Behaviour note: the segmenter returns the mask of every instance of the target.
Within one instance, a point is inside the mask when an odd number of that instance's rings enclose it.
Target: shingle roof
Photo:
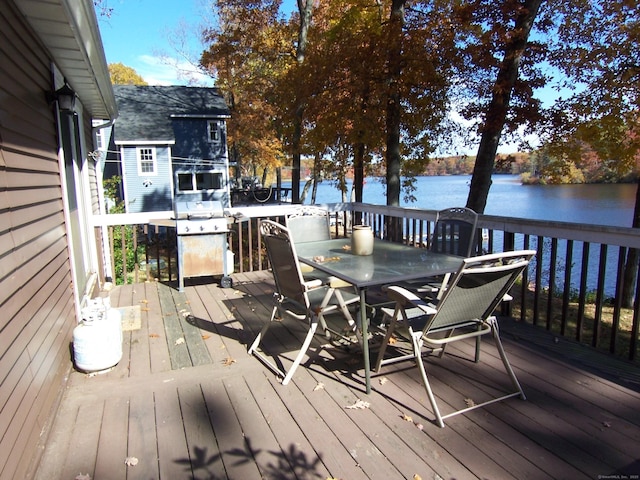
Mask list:
[[[139,141],[173,142],[175,140],[171,116],[183,116],[201,118],[213,118],[228,117],[230,112],[219,90],[215,88],[176,86],[141,86],[115,85],[114,89],[119,115],[115,125],[115,143]]]

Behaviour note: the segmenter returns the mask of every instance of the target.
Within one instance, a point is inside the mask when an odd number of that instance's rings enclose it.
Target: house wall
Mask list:
[[[172,149],[174,158],[174,165],[178,169],[181,159],[185,158],[194,159],[203,159],[221,163],[226,162],[226,131],[224,119],[218,119],[222,125],[221,130],[221,138],[219,143],[214,143],[208,142],[207,119],[197,118],[174,118],[172,122],[174,130],[175,140],[175,144]]]
[[[157,171],[155,175],[145,174],[139,176],[138,171],[136,146],[121,146],[121,155],[124,172],[126,213],[132,213],[173,210],[172,197],[171,148],[166,145],[155,145]],[[150,145],[141,145],[146,148]]]
[[[37,464],[39,446],[57,407],[65,378],[71,366],[69,347],[76,321],[64,216],[55,121],[52,109],[45,98],[45,92],[51,91],[51,60],[11,0],[0,0],[0,157],[0,444],[0,479],[28,478]]]

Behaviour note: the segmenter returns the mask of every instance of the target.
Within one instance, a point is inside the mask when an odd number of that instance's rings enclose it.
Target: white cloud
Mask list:
[[[202,74],[195,65],[185,61],[170,57],[146,55],[142,55],[137,58],[136,65],[131,65],[143,79],[150,85],[184,85],[213,86],[215,81],[209,76]]]

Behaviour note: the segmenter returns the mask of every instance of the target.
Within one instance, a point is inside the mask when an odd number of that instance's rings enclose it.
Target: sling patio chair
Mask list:
[[[415,361],[419,369],[437,424],[443,428],[445,418],[515,396],[525,399],[525,395],[510,365],[500,339],[497,319],[493,314],[494,310],[535,255],[535,250],[523,250],[466,258],[461,267],[453,276],[440,299],[424,299],[402,287],[391,286],[386,289],[389,297],[395,301],[395,309],[384,309],[384,313],[391,318],[379,352],[375,370],[379,371],[383,365],[410,359]],[[491,333],[505,369],[511,381],[513,392],[442,415],[439,410],[427,374],[423,354],[437,354],[442,358],[446,346],[450,343],[475,338],[475,363],[480,361],[480,337]],[[400,342],[390,345],[392,337],[396,339],[400,337],[411,343],[411,353],[407,353],[400,348]],[[386,350],[397,355],[385,358]]]
[[[305,281],[301,272],[294,243],[289,230],[281,224],[268,220],[263,220],[260,224],[260,233],[265,244],[275,283],[274,302],[270,320],[262,328],[249,348],[248,352],[255,355],[277,374],[283,378],[282,385],[288,384],[310,345],[319,323],[326,332],[327,328],[325,315],[335,312],[340,313],[351,330],[356,330],[356,324],[348,307],[360,301],[359,296],[354,293],[334,288],[318,280]],[[288,315],[307,324],[308,328],[306,336],[298,353],[288,371],[275,364],[260,349],[260,345],[277,316]]]
[[[330,240],[331,238],[329,211],[324,208],[314,205],[301,205],[290,213],[285,216],[285,225],[289,230],[294,244],[317,241]],[[358,293],[354,286],[351,284],[305,264],[300,265],[305,280],[309,280],[318,279],[334,288],[352,289],[354,293]],[[332,334],[347,341],[351,341],[349,334],[351,331],[347,329],[347,333],[328,327],[325,331],[328,337]],[[356,315],[356,321],[360,316]]]
[[[285,216],[285,224],[289,231],[294,244],[317,241],[331,240],[329,212],[325,209],[318,206],[310,205],[301,205],[292,212]],[[317,270],[310,266],[302,264],[301,269],[305,279],[319,279],[326,283],[333,283],[333,287],[349,287],[351,285]]]
[[[429,250],[434,252],[443,253],[465,257],[470,257],[474,249],[474,242],[476,235],[478,216],[476,212],[466,207],[452,207],[441,210],[437,213],[434,229],[429,242]],[[415,280],[403,283],[402,286],[419,294],[426,294],[430,296],[441,296],[450,278],[449,274],[438,277]]]

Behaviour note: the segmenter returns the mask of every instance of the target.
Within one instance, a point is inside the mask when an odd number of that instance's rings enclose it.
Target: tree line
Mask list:
[[[204,33],[208,46],[200,61],[225,94],[233,115],[229,124],[230,156],[250,174],[285,166],[291,168],[293,180],[299,180],[302,158],[315,158],[314,175],[338,177],[351,170],[357,183],[374,170],[385,171],[389,205],[398,205],[401,190],[411,191],[411,175],[441,168],[443,151],[454,145],[475,149],[468,206],[482,213],[494,171],[501,169],[497,149],[501,141],[524,141],[525,135],[537,135],[546,159],[553,158],[546,177],[555,181],[598,162],[619,177],[637,174],[638,148],[638,86],[640,78],[638,32],[639,7],[634,2],[517,0],[427,1],[389,0],[298,0],[298,10],[283,12],[280,0],[217,0],[212,3],[217,23]],[[541,92],[558,91],[553,101],[542,102]],[[300,198],[294,181],[294,201]],[[356,185],[356,200],[362,194]]]

